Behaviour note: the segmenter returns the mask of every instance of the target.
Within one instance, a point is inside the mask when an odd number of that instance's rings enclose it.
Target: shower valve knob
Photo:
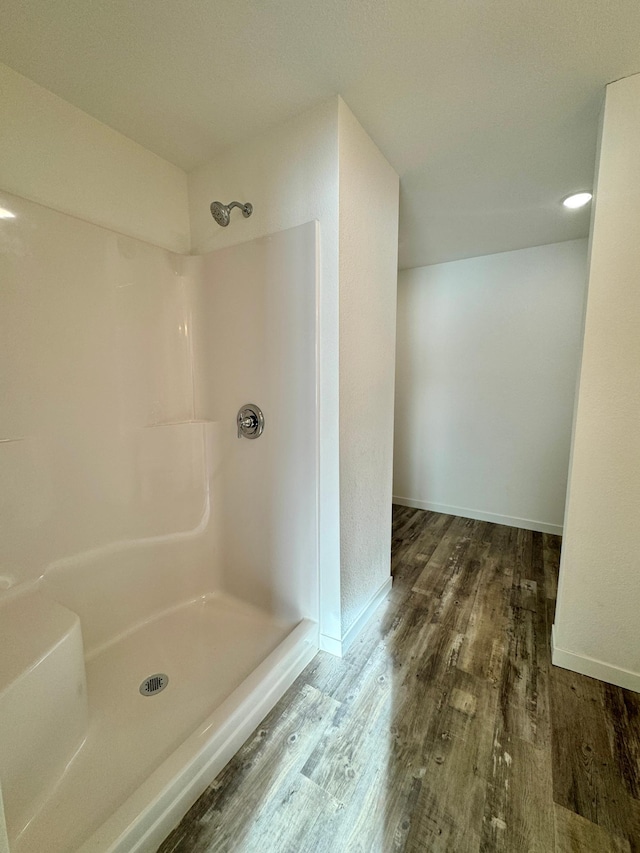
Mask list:
[[[238,438],[254,439],[259,437],[262,433],[264,429],[264,416],[260,408],[254,404],[245,404],[239,411],[237,417],[237,430]]]

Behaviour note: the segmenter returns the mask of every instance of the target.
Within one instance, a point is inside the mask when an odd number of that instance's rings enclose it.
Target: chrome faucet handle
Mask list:
[[[259,407],[254,404],[245,404],[239,411],[237,417],[237,430],[238,438],[243,438],[254,439],[260,436],[264,429],[264,416]]]

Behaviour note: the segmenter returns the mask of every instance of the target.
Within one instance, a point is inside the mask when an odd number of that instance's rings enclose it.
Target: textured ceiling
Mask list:
[[[99,4],[80,0],[3,0],[0,33],[0,60],[167,159],[188,170],[213,156],[216,150],[296,114],[331,94],[340,93],[401,176],[400,267],[408,267],[586,236],[589,211],[567,213],[558,203],[566,193],[592,185],[598,118],[605,84],[640,70],[640,3],[636,0],[321,0],[105,0]]]

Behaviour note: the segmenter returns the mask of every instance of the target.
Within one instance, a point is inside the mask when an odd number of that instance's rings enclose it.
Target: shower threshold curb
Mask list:
[[[310,620],[302,620],[278,646],[231,694],[145,781],[78,849],[77,853],[153,853],[190,807],[206,789],[277,702],[318,651],[318,625]]]

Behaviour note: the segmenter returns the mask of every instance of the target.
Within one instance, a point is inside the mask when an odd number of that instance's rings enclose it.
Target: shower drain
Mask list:
[[[156,673],[144,679],[139,688],[139,692],[144,696],[150,696],[158,693],[165,689],[169,681],[168,675],[161,673]]]

